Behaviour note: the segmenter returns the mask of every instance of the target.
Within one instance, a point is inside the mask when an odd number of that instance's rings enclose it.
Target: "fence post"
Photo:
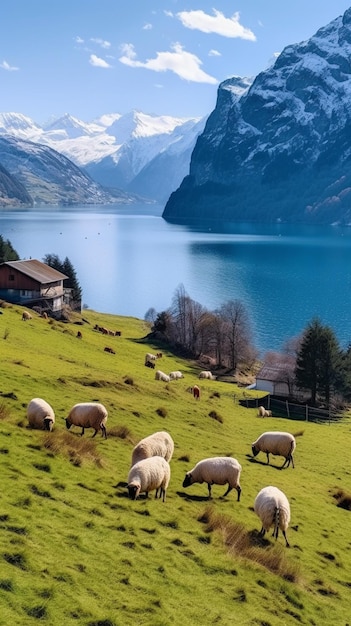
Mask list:
[[[306,403],[306,422],[308,422],[308,406]]]
[[[286,406],[287,414],[288,418],[290,418],[289,405],[288,400],[286,400]]]

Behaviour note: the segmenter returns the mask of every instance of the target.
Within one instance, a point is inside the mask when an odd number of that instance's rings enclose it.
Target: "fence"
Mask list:
[[[258,406],[263,406],[268,410],[272,410],[272,417],[286,417],[293,420],[302,421],[308,421],[322,424],[340,421],[343,416],[341,413],[320,409],[304,404],[293,403],[287,400],[268,394],[269,395],[259,398],[245,397],[239,400],[239,404],[248,408],[258,408]]]

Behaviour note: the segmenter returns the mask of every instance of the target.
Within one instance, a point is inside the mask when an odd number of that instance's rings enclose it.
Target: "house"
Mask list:
[[[8,261],[0,264],[0,298],[9,302],[18,304],[33,308],[39,312],[45,311],[49,314],[55,317],[59,317],[66,302],[65,291],[62,283],[69,277],[49,266],[37,260],[28,260]]]
[[[281,365],[283,366],[278,366],[264,365],[256,375],[256,382],[255,389],[262,391],[266,391],[271,395],[288,397],[294,392],[292,370],[288,368],[286,364]]]

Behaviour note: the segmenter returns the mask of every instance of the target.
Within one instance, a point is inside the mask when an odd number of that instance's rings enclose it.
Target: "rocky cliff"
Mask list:
[[[225,81],[219,87],[216,108],[209,117],[203,133],[198,139],[192,155],[189,174],[178,189],[170,196],[163,213],[165,219],[176,222],[203,219],[211,219],[231,221],[272,221],[328,223],[351,223],[351,8],[345,14],[319,30],[310,40],[286,47],[272,66],[257,76],[251,85],[236,77]]]

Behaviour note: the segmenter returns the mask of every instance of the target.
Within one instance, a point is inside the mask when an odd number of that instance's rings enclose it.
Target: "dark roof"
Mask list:
[[[285,365],[281,367],[263,366],[256,376],[256,379],[262,380],[266,380],[274,382],[283,382],[286,377],[286,371],[287,367]]]
[[[12,268],[36,280],[38,283],[45,284],[67,279],[69,277],[46,264],[34,259],[29,260],[8,261],[3,264]]]

